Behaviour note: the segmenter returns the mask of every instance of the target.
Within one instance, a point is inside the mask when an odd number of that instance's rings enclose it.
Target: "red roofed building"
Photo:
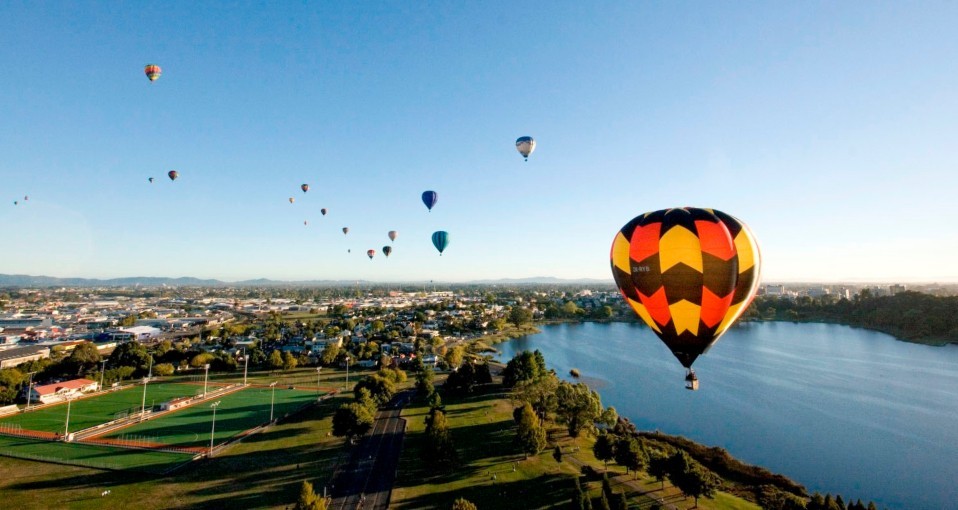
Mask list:
[[[32,393],[31,400],[46,403],[56,402],[77,397],[84,393],[93,392],[99,390],[99,383],[86,379],[77,379],[73,380],[40,386],[34,386]]]

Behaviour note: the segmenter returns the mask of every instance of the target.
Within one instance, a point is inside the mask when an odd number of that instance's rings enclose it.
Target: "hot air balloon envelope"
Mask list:
[[[427,207],[430,211],[437,202],[438,198],[438,194],[434,191],[429,190],[422,193],[422,201]]]
[[[162,71],[159,65],[151,64],[147,64],[144,68],[144,72],[148,79],[152,82],[157,80],[161,75]]]
[[[290,204],[293,204],[295,202],[295,198],[290,196],[288,200]]]
[[[432,234],[432,241],[434,245],[441,255],[447,247],[449,243],[449,236],[447,232],[443,231],[437,231]]]
[[[519,153],[527,160],[528,158],[533,152],[535,150],[536,144],[535,140],[530,136],[522,136],[516,140],[516,147]]]
[[[387,245],[382,247],[382,251],[384,255],[388,258],[392,252],[392,247]]]
[[[322,208],[321,211],[321,213],[324,217],[327,213],[327,209],[326,208]]]
[[[344,235],[348,234],[349,230],[349,228],[348,227],[344,227],[343,226],[342,231],[344,234]]]
[[[391,241],[395,241],[395,240],[398,236],[398,232],[394,230],[388,232],[388,236]]]
[[[620,292],[634,311],[655,333],[689,371],[690,383],[697,381],[691,367],[697,357],[707,351],[744,311],[757,291],[760,262],[759,252],[753,236],[746,226],[736,219],[719,211],[695,208],[675,208],[642,214],[629,222],[615,235],[610,254],[612,273]]]
[[[168,177],[173,181],[175,181],[178,177],[178,172],[174,170],[172,170],[168,172]]]
[[[375,255],[375,250],[371,249],[370,249],[368,250],[367,251],[367,256],[372,260]]]
[[[305,193],[309,190],[309,185],[304,183],[301,186],[302,191]]]

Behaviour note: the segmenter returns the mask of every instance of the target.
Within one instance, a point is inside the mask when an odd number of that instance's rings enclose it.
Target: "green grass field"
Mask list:
[[[214,401],[221,401],[216,411],[215,442],[220,443],[245,431],[269,421],[272,390],[267,387],[250,387],[206,402],[200,403],[135,425],[118,430],[104,437],[109,438],[122,438],[126,436],[149,437],[153,441],[165,444],[186,447],[209,446],[213,412],[210,406]],[[289,389],[277,386],[275,390],[274,417],[278,419],[304,405],[317,399],[318,393],[314,391]]]
[[[0,436],[0,450],[5,456],[105,469],[130,469],[150,473],[163,473],[192,459],[193,455],[154,451],[116,448],[84,444],[74,444]]]
[[[70,404],[70,433],[114,420],[119,412],[138,412],[142,403],[143,395],[143,386],[137,386],[123,390],[76,400]],[[68,404],[63,403],[18,414],[0,419],[0,424],[19,424],[23,429],[50,432],[64,432]],[[162,382],[154,382],[147,385],[146,402],[148,408],[154,403],[164,402],[176,397],[192,396],[203,391],[203,385]]]

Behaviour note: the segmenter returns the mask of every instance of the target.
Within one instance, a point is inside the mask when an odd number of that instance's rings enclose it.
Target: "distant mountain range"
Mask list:
[[[108,279],[66,278],[43,276],[0,274],[0,287],[133,287],[137,286],[150,287],[168,286],[177,287],[255,287],[278,286],[337,286],[354,285],[358,283],[370,285],[379,283],[360,280],[326,280],[284,281],[272,280],[264,278],[230,282],[213,279],[202,279],[191,277],[170,278],[166,277],[128,277]],[[435,282],[446,284],[450,283],[486,285],[524,285],[549,284],[611,285],[613,280],[591,279],[564,279],[552,277],[532,277],[513,279],[491,279],[462,282]],[[424,283],[423,281],[403,283]]]

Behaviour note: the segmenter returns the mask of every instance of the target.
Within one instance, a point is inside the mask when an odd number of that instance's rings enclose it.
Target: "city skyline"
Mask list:
[[[958,73],[948,63],[958,44],[949,34],[958,6],[946,3],[769,5],[613,4],[598,8],[567,2],[540,5],[524,15],[510,13],[507,5],[394,4],[234,6],[208,4],[0,6],[0,33],[6,34],[0,79],[0,170],[3,273],[103,279],[138,276],[284,280],[453,281],[542,277],[611,280],[608,255],[613,236],[631,218],[646,211],[679,206],[715,207],[748,222],[761,245],[765,282],[956,282],[958,274],[949,264],[958,243],[950,218],[958,216],[953,119],[958,117]],[[513,144],[523,134],[537,138],[537,149],[525,163]],[[440,257],[429,240],[436,229],[450,232],[450,246]],[[440,199],[430,213],[419,199],[423,190],[437,190]],[[149,62],[163,67],[162,77],[151,84],[142,71]]]

